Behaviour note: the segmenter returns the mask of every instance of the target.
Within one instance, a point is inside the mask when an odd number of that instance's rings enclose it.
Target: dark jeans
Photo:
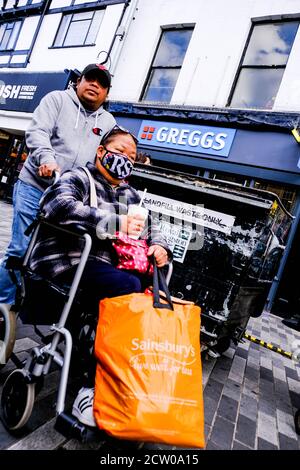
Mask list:
[[[149,277],[128,271],[121,270],[108,263],[96,261],[88,261],[85,268],[81,279],[80,286],[82,293],[82,298],[89,311],[98,315],[99,301],[109,296],[109,298],[128,294],[135,292],[141,292],[152,282]],[[70,284],[73,279],[76,268],[75,267],[56,277],[57,284],[64,283]]]
[[[141,275],[127,271],[123,271],[107,263],[96,261],[88,261],[84,270],[80,284],[81,294],[81,299],[85,308],[97,317],[99,309],[99,301],[109,296],[109,298],[136,292],[141,292],[151,283],[151,279]],[[87,377],[83,386],[88,387],[93,387],[94,385],[96,360],[92,357],[89,365],[87,363]],[[76,268],[71,269],[55,278],[58,284],[63,283],[71,284]]]

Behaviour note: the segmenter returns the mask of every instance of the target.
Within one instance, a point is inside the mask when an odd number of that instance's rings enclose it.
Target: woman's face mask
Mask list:
[[[127,156],[122,154],[113,152],[106,149],[104,156],[100,160],[102,165],[110,175],[114,178],[121,180],[125,179],[130,176],[133,169],[133,165]]]

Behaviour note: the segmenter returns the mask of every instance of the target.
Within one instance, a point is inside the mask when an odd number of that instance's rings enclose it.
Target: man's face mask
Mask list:
[[[126,155],[121,154],[112,152],[105,149],[106,151],[103,157],[100,161],[102,165],[110,175],[114,178],[121,180],[129,177],[133,169],[133,165]]]

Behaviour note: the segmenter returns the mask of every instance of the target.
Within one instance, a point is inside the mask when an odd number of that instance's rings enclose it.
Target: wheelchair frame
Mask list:
[[[77,291],[92,245],[92,237],[80,226],[70,229],[54,225],[43,219],[40,219],[31,239],[22,264],[23,274],[30,271],[27,267],[31,254],[36,242],[41,226],[45,225],[64,233],[75,236],[84,240],[83,250],[69,290],[66,294],[68,298],[64,305],[58,322],[49,327],[53,333],[51,342],[41,347],[34,347],[23,368],[13,370],[7,378],[3,386],[1,398],[1,419],[8,430],[14,431],[23,427],[31,416],[35,398],[35,386],[40,378],[48,374],[52,361],[61,368],[61,372],[58,389],[58,396],[56,404],[56,413],[60,418],[64,413],[67,385],[69,373],[73,343],[72,335],[65,326],[76,295]],[[69,428],[74,429],[73,437],[80,437],[84,442],[87,429],[74,418],[65,416],[64,421],[69,424]],[[10,325],[6,328],[4,341],[8,341],[14,327],[10,320],[10,313],[6,307],[2,305],[3,318]],[[63,335],[65,342],[65,348],[63,353],[56,349]],[[25,288],[24,281],[22,277],[21,290],[21,300],[25,299]],[[14,406],[19,406],[18,410],[14,410]],[[6,361],[8,355],[5,350]],[[58,422],[62,422],[61,418]]]

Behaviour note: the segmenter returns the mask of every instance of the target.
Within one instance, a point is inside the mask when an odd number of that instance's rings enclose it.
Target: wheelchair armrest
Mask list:
[[[82,236],[88,232],[86,228],[79,224],[72,224],[65,226],[67,230],[76,235]]]
[[[83,226],[79,224],[59,225],[52,222],[50,222],[46,219],[42,217],[41,216],[40,221],[41,225],[44,226],[49,227],[53,229],[58,232],[64,233],[75,236],[81,238],[86,234],[88,234],[88,231]]]

